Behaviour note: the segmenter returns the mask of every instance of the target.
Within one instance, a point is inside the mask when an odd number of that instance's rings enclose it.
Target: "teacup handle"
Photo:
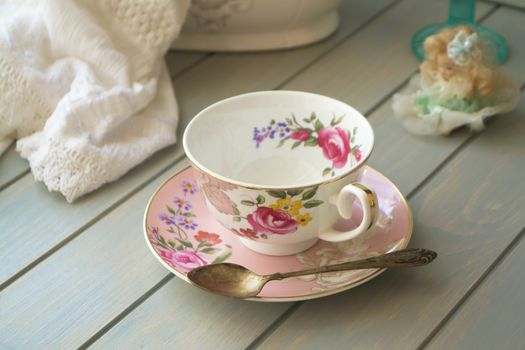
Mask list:
[[[352,215],[353,202],[356,197],[359,201],[363,212],[363,218],[359,226],[352,230],[344,232],[338,231],[331,228],[319,235],[320,239],[332,242],[337,242],[349,240],[365,232],[374,224],[377,214],[377,197],[374,191],[363,185],[358,183],[354,183],[344,186],[340,191],[334,204],[336,205],[340,216],[346,219],[350,219]]]

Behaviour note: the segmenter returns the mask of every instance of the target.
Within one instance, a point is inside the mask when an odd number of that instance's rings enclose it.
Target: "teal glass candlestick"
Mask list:
[[[449,5],[449,14],[447,22],[434,24],[424,27],[414,34],[412,41],[412,49],[414,53],[419,59],[423,60],[425,56],[423,48],[423,43],[426,38],[444,28],[464,24],[471,25],[484,39],[488,40],[493,44],[496,51],[497,59],[498,63],[503,63],[506,59],[508,55],[508,47],[505,39],[498,33],[488,28],[476,24],[475,17],[475,0],[450,0]]]

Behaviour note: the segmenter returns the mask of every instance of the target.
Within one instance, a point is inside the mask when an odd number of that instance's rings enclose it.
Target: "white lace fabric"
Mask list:
[[[176,128],[178,120],[177,104],[169,76],[163,60],[163,55],[180,30],[190,0],[76,0],[13,0],[0,3],[0,155],[15,139],[17,151],[28,160],[35,179],[44,182],[49,190],[61,192],[69,202],[107,183],[115,180],[158,150],[176,141]]]

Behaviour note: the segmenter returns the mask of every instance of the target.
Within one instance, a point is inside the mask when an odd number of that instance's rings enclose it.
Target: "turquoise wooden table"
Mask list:
[[[493,118],[485,131],[475,134],[462,130],[446,138],[426,138],[409,135],[391,116],[391,95],[403,89],[420,64],[410,52],[410,37],[421,26],[447,18],[447,1],[394,0],[345,1],[341,9],[342,24],[336,34],[319,44],[280,52],[226,54],[169,52],[166,57],[182,112],[179,139],[187,122],[202,108],[222,98],[254,90],[285,89],[309,91],[331,96],[354,106],[368,117],[376,132],[376,147],[369,163],[391,179],[407,197],[414,213],[414,232],[410,246],[431,248],[439,252],[439,258],[427,268],[389,271],[361,286],[327,298],[295,303],[255,303],[216,296],[197,289],[166,271],[149,252],[142,234],[142,216],[149,198],[158,185],[187,164],[180,144],[160,152],[117,181],[70,205],[60,195],[49,193],[41,183],[35,183],[25,161],[11,149],[0,160],[0,349],[70,349],[74,348],[131,349],[283,349],[411,349],[418,348],[513,349],[525,347],[525,158],[525,98],[514,112]],[[476,10],[479,21],[506,36],[512,52],[504,67],[523,85],[525,81],[525,10],[492,2],[479,2]]]

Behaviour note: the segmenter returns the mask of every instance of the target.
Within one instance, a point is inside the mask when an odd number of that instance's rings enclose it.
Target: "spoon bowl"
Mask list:
[[[268,280],[268,276],[262,276],[254,273],[243,266],[231,263],[221,263],[204,266],[193,270],[188,273],[188,278],[195,284],[203,289],[227,296],[238,298],[247,298],[252,297],[258,294]]]

